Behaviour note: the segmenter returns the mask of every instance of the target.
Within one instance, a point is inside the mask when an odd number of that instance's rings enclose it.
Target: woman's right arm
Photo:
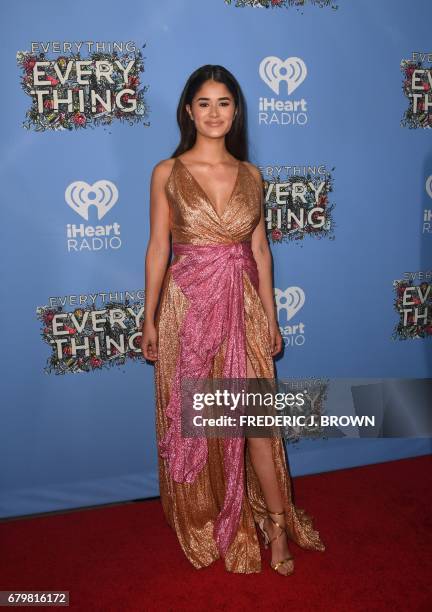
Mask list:
[[[155,324],[155,315],[163,280],[167,268],[170,249],[169,206],[165,190],[165,186],[172,167],[172,160],[163,160],[156,165],[153,170],[150,185],[150,235],[145,258],[145,292],[144,317],[142,328],[141,349],[145,358],[152,361],[157,360],[157,334]]]

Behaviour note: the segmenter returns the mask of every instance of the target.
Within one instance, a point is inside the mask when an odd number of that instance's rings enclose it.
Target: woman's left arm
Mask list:
[[[259,279],[259,293],[268,321],[271,344],[271,352],[272,356],[277,355],[282,349],[283,342],[280,331],[277,319],[277,312],[274,297],[274,293],[272,279],[272,258],[266,234],[265,225],[264,212],[263,183],[261,174],[257,167],[249,163],[249,168],[255,177],[260,188],[261,194],[261,202],[260,206],[261,214],[259,222],[252,235],[251,240],[251,246],[257,266]]]

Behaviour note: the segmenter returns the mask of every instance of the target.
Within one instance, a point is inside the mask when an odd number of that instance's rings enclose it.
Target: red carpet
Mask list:
[[[52,514],[30,518],[7,520],[0,523],[1,560],[0,590],[70,590],[70,608],[88,611],[101,610],[118,612],[152,610],[244,610],[248,609],[306,611],[424,611],[432,609],[431,568],[432,551],[431,524],[432,493],[431,489],[432,457],[427,456],[298,478],[294,480],[296,503],[316,517],[316,525],[327,547],[325,553],[304,551],[292,543],[290,547],[296,559],[296,571],[291,577],[281,577],[268,567],[268,552],[264,557],[264,568],[262,574],[238,575],[225,572],[221,562],[203,570],[195,570],[183,555],[174,534],[165,522],[159,501],[134,502],[90,509]]]

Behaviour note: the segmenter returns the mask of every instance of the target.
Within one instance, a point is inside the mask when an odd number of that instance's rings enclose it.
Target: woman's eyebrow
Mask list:
[[[229,100],[231,99],[227,96],[222,97],[218,98],[218,100]],[[200,97],[196,100],[210,100],[210,98],[206,97]]]

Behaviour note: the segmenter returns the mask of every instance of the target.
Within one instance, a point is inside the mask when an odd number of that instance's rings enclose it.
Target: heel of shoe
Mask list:
[[[263,518],[259,520],[258,525],[262,535],[264,541],[264,545],[265,549],[267,549],[269,545],[269,537],[267,533],[264,528],[264,524],[265,518]]]
[[[294,571],[294,561],[293,557],[291,553],[289,553],[289,556],[274,564],[270,563],[271,568],[281,575],[287,576],[292,574]],[[286,525],[281,525],[270,515],[284,515],[284,511],[278,512],[272,512],[267,509],[269,519],[270,519],[275,526],[279,528],[280,532],[273,538],[268,542],[270,543],[280,537],[281,537],[284,532],[288,541],[289,538],[288,529],[287,531]],[[281,566],[287,567],[287,574],[278,571]]]

